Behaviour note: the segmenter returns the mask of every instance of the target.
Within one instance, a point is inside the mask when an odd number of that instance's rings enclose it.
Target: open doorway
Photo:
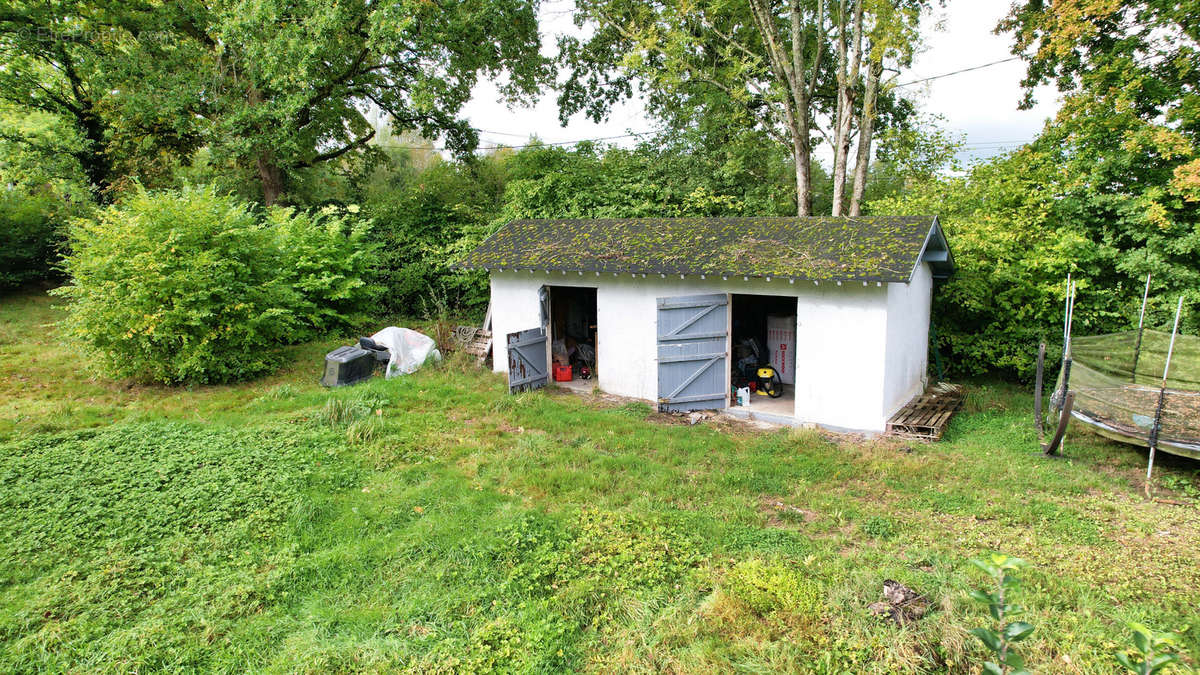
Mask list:
[[[798,301],[796,297],[734,294],[731,305],[731,334],[730,383],[734,389],[750,389],[749,406],[739,409],[752,413],[791,417],[795,415],[795,351]],[[736,396],[731,402],[738,409]]]
[[[550,312],[548,317],[552,368],[551,378],[558,386],[590,392],[598,383],[597,342],[597,288],[552,286],[548,287]]]

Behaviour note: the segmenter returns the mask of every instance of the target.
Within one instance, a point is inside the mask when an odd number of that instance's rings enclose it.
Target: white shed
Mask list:
[[[571,362],[570,381],[561,384],[654,401],[664,410],[723,409],[781,423],[814,423],[837,430],[882,431],[889,417],[925,388],[933,281],[950,275],[954,263],[936,217],[790,217],[560,220],[511,221],[482,243],[461,265],[490,272],[495,370],[508,373],[513,390],[545,385],[554,359]],[[785,381],[779,398],[753,394],[749,406],[734,407],[733,389],[769,361]]]

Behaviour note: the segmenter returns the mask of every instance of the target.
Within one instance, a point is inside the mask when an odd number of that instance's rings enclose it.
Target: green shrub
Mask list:
[[[896,525],[891,519],[881,516],[872,516],[867,518],[860,524],[860,528],[865,535],[878,539],[885,540],[890,539],[896,535],[897,531]]]
[[[287,262],[283,270],[289,283],[300,293],[302,303],[296,310],[301,321],[315,331],[335,330],[360,325],[375,311],[380,288],[371,283],[378,260],[377,246],[368,241],[369,221],[353,221],[344,216],[338,216],[328,209],[314,215],[282,208],[267,211],[266,221],[278,238],[276,243]]]
[[[250,205],[210,189],[188,188],[181,191],[153,192],[138,190],[120,203],[99,212],[94,220],[77,220],[70,232],[71,253],[64,259],[72,283],[57,292],[71,300],[64,325],[68,334],[82,341],[106,371],[113,375],[167,383],[233,381],[258,375],[274,366],[278,346],[310,337],[314,331],[339,327],[357,319],[372,297],[372,290],[361,280],[372,263],[369,248],[357,250],[364,230],[352,227],[348,234],[341,218],[313,218],[283,210],[269,212],[264,223]]]
[[[0,291],[13,289],[27,283],[51,276],[58,259],[58,249],[61,242],[61,234],[56,216],[64,206],[60,199],[48,193],[33,195],[18,190],[0,189]]]
[[[1039,341],[1048,342],[1051,365],[1060,348],[1066,275],[1070,273],[1079,284],[1073,329],[1075,336],[1130,330],[1137,326],[1147,272],[1154,273],[1145,319],[1147,326],[1169,330],[1177,297],[1185,297],[1182,331],[1194,333],[1200,326],[1200,312],[1188,310],[1200,303],[1200,241],[1196,203],[1176,199],[1168,216],[1147,207],[1146,200],[1162,198],[1163,190],[1137,178],[1104,175],[1120,166],[1157,171],[1158,160],[1127,157],[1119,161],[1086,162],[1067,143],[1044,140],[977,165],[965,175],[942,177],[912,184],[899,194],[870,203],[867,211],[879,215],[936,214],[945,228],[957,267],[952,277],[935,289],[933,313],[939,348],[948,361],[949,377],[996,371],[1032,378]]]
[[[500,179],[476,175],[470,166],[439,164],[411,177],[404,184],[391,191],[372,196],[366,205],[366,212],[374,222],[371,239],[380,245],[381,264],[380,281],[387,288],[383,303],[388,312],[416,315],[426,311],[434,290],[446,296],[446,302],[455,308],[482,310],[488,300],[487,276],[481,272],[461,272],[450,269],[454,260],[472,249],[482,239],[490,210],[498,207],[498,188],[491,185]]]
[[[815,581],[805,578],[781,562],[766,562],[755,558],[739,563],[730,570],[723,583],[723,590],[730,596],[739,600],[759,615],[766,615],[776,611],[783,611],[809,618],[817,617],[821,613],[822,591]]]

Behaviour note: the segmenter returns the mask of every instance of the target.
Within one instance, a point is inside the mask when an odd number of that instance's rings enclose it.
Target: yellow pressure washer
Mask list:
[[[756,372],[757,376],[756,393],[774,398],[780,398],[783,394],[783,383],[777,371],[771,366],[759,366]]]

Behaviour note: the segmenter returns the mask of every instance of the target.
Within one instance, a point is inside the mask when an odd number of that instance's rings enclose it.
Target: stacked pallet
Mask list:
[[[478,362],[482,363],[490,354],[492,345],[492,335],[491,331],[470,326],[459,326],[455,328],[454,339],[456,349],[475,356]]]
[[[916,440],[935,441],[941,438],[952,416],[961,406],[965,398],[965,392],[962,386],[945,383],[937,383],[929,388],[926,392],[912,400],[894,415],[887,423],[886,430],[889,435]]]

